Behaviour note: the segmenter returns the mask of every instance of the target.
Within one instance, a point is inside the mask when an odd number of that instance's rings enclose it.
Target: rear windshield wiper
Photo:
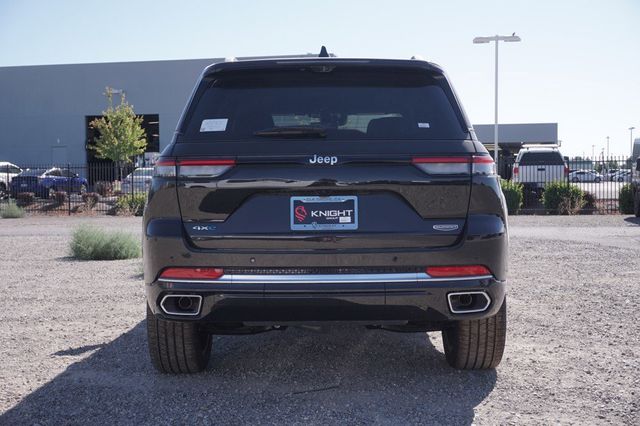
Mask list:
[[[326,129],[319,127],[297,126],[290,126],[286,127],[274,127],[261,130],[254,132],[254,136],[269,137],[313,137],[322,138],[326,137]]]

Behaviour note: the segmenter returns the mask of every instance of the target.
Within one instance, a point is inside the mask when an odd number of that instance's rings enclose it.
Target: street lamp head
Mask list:
[[[632,126],[632,127],[629,128],[629,130],[633,130],[636,128]]]
[[[509,36],[502,36],[498,35],[486,37],[476,37],[472,40],[474,44],[484,44],[492,42],[492,41],[519,42],[521,41],[521,38],[514,33]]]
[[[473,43],[476,44],[484,44],[489,43],[494,40],[494,37],[476,37],[473,39]]]
[[[502,38],[503,41],[508,42],[520,42],[521,40],[521,38],[520,37],[515,35],[515,32],[514,35],[505,37]]]

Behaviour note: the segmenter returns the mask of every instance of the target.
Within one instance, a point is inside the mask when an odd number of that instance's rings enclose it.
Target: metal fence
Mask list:
[[[141,214],[152,176],[152,168],[127,165],[120,167],[108,162],[77,165],[52,166],[48,165],[26,165],[15,171],[9,167],[0,167],[0,208],[12,201],[30,213],[53,215],[92,214]],[[514,163],[513,157],[502,160],[500,171],[502,178],[522,184],[523,190],[523,202],[519,213],[538,213],[548,211],[544,204],[544,191],[550,185],[560,183],[577,187],[585,194],[584,203],[579,210],[586,213],[614,213],[619,211],[619,198],[622,187],[632,181],[632,160],[625,157],[566,160],[558,164],[532,163],[527,165]]]
[[[629,157],[600,157],[595,159],[587,158],[566,159],[558,164],[557,162],[545,163],[545,161],[534,161],[527,164],[515,164],[513,158],[504,160],[501,174],[504,179],[519,183],[523,186],[523,204],[519,213],[539,213],[548,211],[544,203],[544,192],[550,186],[558,183],[579,188],[582,192],[583,198],[583,204],[576,209],[576,213],[597,213],[604,214],[617,213],[619,209],[620,195],[622,187],[633,180],[632,168],[633,162]]]
[[[30,213],[51,215],[94,214],[141,214],[151,180],[153,168],[149,167],[136,167],[132,165],[117,166],[106,162],[89,164],[56,166],[38,164],[21,166],[19,170],[6,166],[0,167],[0,206],[13,202]]]

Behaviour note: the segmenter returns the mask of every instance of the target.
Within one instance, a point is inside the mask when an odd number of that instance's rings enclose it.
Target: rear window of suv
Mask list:
[[[523,153],[520,159],[519,163],[521,166],[530,165],[565,165],[564,161],[560,153],[556,151],[551,151],[549,152],[527,152]]]
[[[390,69],[356,69],[338,66],[330,72],[316,72],[309,70],[292,70],[232,71],[203,80],[186,115],[178,140],[203,141],[255,140],[265,137],[264,130],[275,131],[269,137],[281,137],[277,130],[285,128],[321,130],[321,135],[308,134],[304,137],[321,137],[328,140],[363,139],[464,139],[468,137],[462,114],[444,77],[424,70]]]

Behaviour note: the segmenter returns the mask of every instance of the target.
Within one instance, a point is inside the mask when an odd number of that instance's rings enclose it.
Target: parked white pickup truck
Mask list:
[[[0,197],[5,197],[9,192],[10,184],[12,179],[22,173],[22,169],[14,164],[8,162],[0,161]]]
[[[550,146],[546,145],[524,145],[517,155],[513,168],[512,178],[514,182],[522,183],[525,186],[537,189],[542,188],[548,183],[562,181],[566,181],[569,173],[569,169],[560,152],[558,147],[554,145]]]

